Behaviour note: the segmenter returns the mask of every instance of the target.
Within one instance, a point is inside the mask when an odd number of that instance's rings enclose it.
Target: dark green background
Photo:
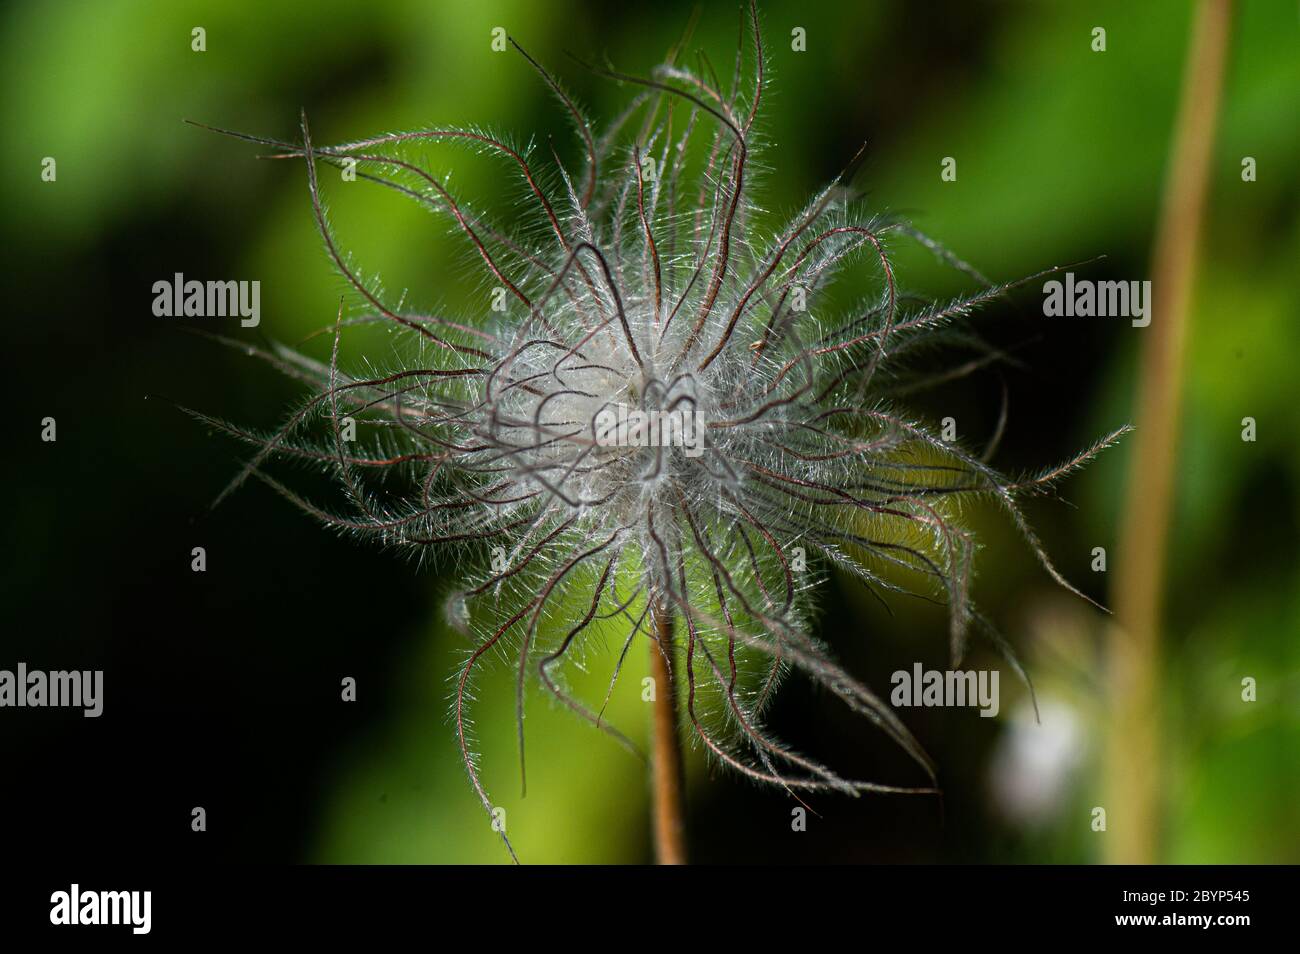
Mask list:
[[[274,425],[298,394],[272,371],[151,315],[152,283],[173,275],[262,281],[262,333],[290,343],[331,322],[341,289],[313,230],[302,165],[256,161],[256,149],[182,124],[182,118],[292,139],[301,105],[321,143],[422,126],[478,123],[578,155],[561,113],[521,58],[489,50],[489,31],[500,24],[561,76],[598,119],[611,117],[630,93],[583,71],[564,50],[645,73],[676,40],[692,10],[686,3],[430,2],[45,2],[10,6],[0,27],[6,381],[9,385],[1,667],[106,669],[105,716],[35,710],[0,711],[0,805],[8,846],[88,859],[122,857],[271,861],[498,862],[506,859],[467,783],[447,717],[448,678],[464,646],[439,621],[440,573],[331,535],[258,486],[208,513],[207,505],[238,466],[240,447],[206,433],[162,397],[246,424]],[[1296,559],[1300,530],[1300,280],[1300,12],[1294,2],[1248,0],[1238,6],[1192,321],[1163,658],[1164,858],[1173,862],[1293,862],[1300,858],[1300,590]],[[860,185],[876,210],[903,212],[996,280],[1105,255],[1080,273],[1124,280],[1146,278],[1188,28],[1190,3],[800,3],[762,3],[770,66],[761,203],[777,215],[794,209],[868,143]],[[1017,815],[995,785],[1023,700],[1008,677],[997,720],[966,710],[912,710],[902,716],[940,765],[944,811],[931,799],[819,797],[807,833],[790,832],[789,800],[711,771],[697,751],[690,765],[691,848],[697,861],[1094,861],[1102,853],[1087,812],[1099,800],[1104,618],[1054,586],[992,508],[968,513],[985,544],[975,596],[1029,663],[1043,703],[1073,724],[1077,763],[1042,817]],[[636,861],[649,859],[644,770],[605,739],[533,696],[529,797],[517,798],[509,669],[484,683],[477,712],[485,769],[524,861]],[[1009,472],[1053,464],[1130,417],[1141,332],[1122,321],[1045,319],[1034,287],[976,320],[1024,364],[1004,370],[1011,412],[998,464]],[[430,216],[376,189],[333,186],[330,196],[339,233],[361,262],[415,302],[463,305],[473,285],[460,248]],[[946,665],[943,616],[900,602],[891,618],[849,585],[831,582],[822,605],[821,632],[853,672],[882,693],[897,668]],[[1115,550],[1128,451],[1121,447],[1030,510],[1048,548],[1070,578],[1104,602],[1108,582],[1088,568],[1093,546]],[[905,757],[823,697],[792,683],[771,714],[777,733],[848,772],[885,781],[909,779]],[[978,448],[996,422],[1002,387],[993,373],[918,400],[918,414],[957,417],[963,439]],[[732,4],[708,4],[694,42],[729,70],[740,20]],[[499,165],[440,152],[458,191],[499,209]],[[903,285],[938,296],[958,292],[961,278],[907,253],[898,260]],[[632,690],[613,703],[624,725],[638,726],[645,711]],[[379,331],[349,336],[350,356],[389,346]],[[359,702],[338,701],[341,677],[359,679]],[[188,572],[194,545],[208,548],[209,572]],[[208,809],[209,832],[189,832],[192,806]],[[1258,679],[1259,702],[1240,702],[1240,679]],[[39,441],[42,417],[58,419],[58,443]],[[941,157],[958,158],[958,181],[940,182]],[[1257,158],[1258,182],[1241,182],[1241,157]],[[1241,442],[1242,417],[1257,418],[1258,442]],[[790,51],[792,27],[807,29],[807,53]],[[190,51],[193,26],[207,29],[207,53]],[[1107,52],[1090,51],[1093,26],[1108,30]],[[44,156],[57,158],[57,182],[39,180]]]

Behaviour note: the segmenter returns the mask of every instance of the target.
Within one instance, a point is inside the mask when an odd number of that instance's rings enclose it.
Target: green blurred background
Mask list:
[[[489,50],[490,29],[502,25],[604,120],[631,94],[584,71],[565,51],[644,74],[681,35],[692,5],[506,1],[297,3],[53,1],[9,6],[0,33],[8,368],[17,434],[10,451],[0,667],[105,668],[109,695],[102,720],[29,711],[6,714],[0,756],[21,768],[0,794],[4,816],[30,820],[17,837],[86,857],[122,851],[176,859],[351,862],[504,862],[464,774],[447,715],[450,676],[466,645],[440,622],[441,572],[331,535],[258,486],[207,512],[243,453],[148,393],[246,424],[274,425],[298,394],[271,370],[151,315],[152,283],[173,275],[262,281],[262,334],[291,343],[332,322],[341,289],[314,231],[301,164],[257,161],[258,149],[183,124],[183,118],[292,140],[302,106],[320,143],[389,131],[475,122],[579,156],[562,114],[522,58]],[[1300,862],[1300,384],[1300,8],[1291,0],[1248,0],[1237,7],[1192,321],[1161,671],[1164,862]],[[768,146],[758,196],[776,221],[839,171],[865,141],[866,165],[856,180],[875,209],[903,213],[995,280],[1105,256],[1075,271],[1097,278],[1146,278],[1189,24],[1190,3],[764,2],[761,4],[771,77],[761,129]],[[714,771],[696,751],[689,766],[691,849],[697,861],[1093,862],[1103,855],[1088,812],[1100,800],[1106,626],[1101,614],[1054,586],[993,507],[968,512],[984,544],[975,597],[1029,665],[1044,715],[1038,726],[1008,672],[998,719],[967,710],[907,710],[901,715],[939,764],[945,800],[819,797],[807,832],[791,832],[789,800]],[[962,440],[978,448],[995,429],[1005,380],[1011,411],[996,465],[1011,472],[1054,464],[1131,417],[1140,331],[1122,321],[1045,319],[1033,286],[975,320],[1021,363],[917,398],[919,414],[957,417]],[[483,681],[476,710],[485,776],[525,862],[636,862],[650,859],[644,767],[537,694],[529,698],[529,796],[518,798],[510,667]],[[335,185],[328,192],[341,240],[394,295],[455,310],[475,288],[460,244],[423,211],[377,188]],[[883,694],[895,669],[947,665],[943,614],[900,602],[890,616],[852,585],[833,579],[822,603],[821,632],[850,670]],[[1114,556],[1129,449],[1121,446],[1029,512],[1065,575],[1104,603],[1109,583],[1090,567],[1094,546]],[[770,715],[777,734],[859,778],[915,783],[904,756],[820,694],[792,682]],[[505,212],[500,165],[449,149],[430,156],[461,194]],[[728,69],[737,44],[738,8],[707,4],[692,43]],[[924,254],[899,254],[902,284],[938,297],[969,287]],[[622,727],[645,732],[638,671],[610,707]],[[349,335],[344,360],[391,347],[382,331]],[[188,572],[193,545],[208,547],[209,573]],[[191,806],[208,808],[209,832],[189,832]],[[358,678],[358,702],[339,702],[341,677]],[[40,443],[39,420],[57,418],[59,442]],[[1258,702],[1241,702],[1242,677],[1258,679]],[[957,182],[940,182],[942,157],[957,158]],[[1241,157],[1257,159],[1258,181],[1241,181]],[[789,49],[792,28],[807,29],[807,53]],[[1090,50],[1092,27],[1107,29],[1107,52]],[[1244,416],[1258,421],[1258,441],[1241,441]],[[191,51],[191,28],[205,28],[207,52]],[[40,180],[45,156],[57,159],[57,182]],[[970,666],[999,665],[978,647]]]

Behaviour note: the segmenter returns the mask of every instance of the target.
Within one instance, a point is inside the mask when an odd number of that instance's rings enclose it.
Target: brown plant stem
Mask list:
[[[1108,830],[1104,855],[1110,863],[1149,864],[1158,860],[1161,782],[1159,646],[1168,535],[1173,499],[1182,398],[1184,354],[1197,252],[1205,206],[1230,22],[1231,0],[1203,0],[1198,5],[1182,82],[1181,96],[1152,261],[1152,319],[1142,341],[1135,436],[1114,585],[1116,624],[1111,635],[1108,665],[1111,719],[1107,741],[1105,795]]]
[[[652,624],[656,639],[651,642],[651,674],[654,684],[653,719],[652,796],[653,827],[656,859],[659,864],[686,864],[684,809],[684,784],[675,677],[673,666],[674,624],[672,612],[656,602],[653,610]]]

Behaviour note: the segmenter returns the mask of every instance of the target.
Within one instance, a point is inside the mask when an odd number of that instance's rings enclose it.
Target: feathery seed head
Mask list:
[[[314,145],[304,118],[301,145],[256,138],[283,156],[305,159],[313,210],[331,257],[363,306],[363,313],[335,326],[335,349],[328,366],[281,348],[264,355],[319,390],[277,433],[219,425],[259,449],[234,484],[259,477],[330,526],[423,553],[446,554],[461,588],[447,601],[450,620],[474,637],[454,682],[453,716],[472,786],[491,815],[469,734],[468,703],[474,675],[494,654],[510,659],[518,669],[520,742],[528,681],[629,748],[636,747],[602,718],[598,701],[581,701],[566,686],[566,665],[611,632],[623,642],[610,691],[630,645],[640,635],[657,640],[655,619],[675,619],[680,636],[669,657],[684,687],[683,710],[697,744],[736,772],[789,790],[909,791],[843,777],[772,736],[762,725],[762,711],[781,678],[793,669],[828,689],[906,747],[929,774],[931,764],[893,711],[837,664],[808,628],[809,597],[821,579],[834,570],[852,576],[876,593],[910,592],[947,601],[953,657],[961,656],[971,623],[980,623],[970,601],[974,540],[954,517],[964,497],[995,499],[1009,514],[1049,573],[1064,585],[1017,509],[1017,492],[1040,489],[1115,439],[1108,438],[1061,467],[1015,482],[914,419],[893,398],[925,378],[920,352],[942,343],[977,351],[976,366],[997,357],[960,323],[976,307],[1004,293],[904,221],[867,214],[843,180],[824,190],[777,229],[763,229],[756,204],[753,166],[766,62],[752,4],[745,59],[753,78],[741,81],[741,57],[731,87],[679,63],[678,50],[647,78],[600,71],[636,90],[630,108],[599,138],[570,96],[520,48],[574,122],[585,148],[583,168],[572,177],[556,159],[553,188],[533,153],[476,128],[391,134],[334,147]],[[320,196],[319,167],[355,165],[358,175],[445,215],[482,267],[494,307],[482,318],[415,315],[383,300],[340,250]],[[529,197],[532,221],[507,229],[472,210],[410,153],[440,144],[466,144],[502,160]],[[899,291],[889,256],[890,243],[915,240],[961,270],[979,287],[964,298],[938,303]],[[345,323],[388,321],[414,341],[415,359],[387,373],[349,375],[338,367],[338,334]],[[315,462],[337,475],[351,512],[334,512],[304,499],[264,469],[273,456]],[[867,269],[876,289],[864,302],[840,301],[835,280],[848,271]],[[355,422],[370,436],[351,442],[344,423]]]

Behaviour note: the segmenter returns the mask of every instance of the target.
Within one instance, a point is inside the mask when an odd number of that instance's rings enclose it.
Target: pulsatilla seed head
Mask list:
[[[279,430],[262,434],[199,415],[258,448],[229,490],[255,475],[330,527],[447,560],[459,585],[447,600],[448,618],[473,639],[453,682],[453,720],[471,783],[490,816],[493,807],[480,777],[467,715],[474,675],[494,657],[517,666],[517,715],[522,763],[525,698],[531,684],[630,749],[637,746],[602,718],[602,700],[580,700],[567,684],[569,669],[611,639],[621,650],[611,665],[608,699],[631,644],[669,629],[678,635],[669,651],[690,732],[710,756],[746,777],[790,791],[933,792],[931,762],[892,710],[841,667],[809,630],[810,597],[829,572],[845,574],[877,594],[912,593],[947,601],[953,659],[961,656],[971,624],[983,625],[970,600],[975,542],[955,518],[964,498],[989,497],[1006,510],[1047,572],[1067,588],[1017,508],[1017,495],[1042,489],[1115,440],[1118,431],[1057,468],[1012,480],[907,414],[897,397],[935,374],[923,360],[939,343],[976,353],[971,368],[996,359],[961,319],[1021,282],[994,284],[902,220],[866,213],[842,176],[776,227],[761,225],[753,173],[765,76],[764,49],[752,5],[744,54],[752,78],[724,88],[708,69],[688,69],[676,50],[647,77],[597,70],[634,90],[628,109],[601,135],[554,78],[516,45],[573,121],[585,151],[577,173],[481,129],[428,129],[326,147],[314,145],[304,116],[301,144],[240,135],[305,161],[312,208],[328,253],[360,302],[361,314],[338,322],[328,365],[279,347],[259,353],[317,391]],[[317,177],[321,165],[344,166],[443,215],[482,266],[486,289],[509,306],[455,319],[403,312],[352,267],[328,221]],[[763,726],[763,710],[784,676],[793,670],[820,684],[907,749],[930,781],[911,788],[847,778],[775,737]],[[462,144],[501,159],[532,205],[523,228],[510,229],[475,211],[409,154],[436,144]],[[976,291],[937,303],[899,289],[888,249],[897,241],[916,241],[972,278]],[[412,358],[384,373],[346,374],[338,365],[338,332],[359,322],[388,322],[412,341]],[[274,457],[310,462],[336,475],[349,509],[330,509],[308,500],[266,470]],[[875,286],[865,299],[844,301],[836,280],[850,271],[866,272]],[[347,440],[345,421],[361,426],[363,437]]]

